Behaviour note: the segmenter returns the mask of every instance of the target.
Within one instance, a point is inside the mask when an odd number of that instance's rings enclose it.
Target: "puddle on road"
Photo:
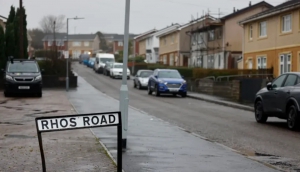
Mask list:
[[[21,135],[7,134],[6,134],[3,136],[10,138],[20,138],[24,139],[31,138],[35,138],[35,136]]]
[[[249,151],[243,151],[242,154],[250,158],[251,159],[261,162],[266,165],[268,166],[275,167],[281,169],[285,171],[294,172],[300,172],[298,164],[295,160],[274,155],[262,153]]]

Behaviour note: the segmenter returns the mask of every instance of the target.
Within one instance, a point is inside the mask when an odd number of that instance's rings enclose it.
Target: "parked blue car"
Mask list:
[[[171,69],[156,69],[150,77],[149,79],[148,86],[148,94],[151,95],[154,91],[156,96],[160,96],[161,93],[173,94],[175,97],[177,94],[183,96],[181,97],[186,97],[187,93],[187,84],[186,82],[177,70]]]
[[[84,59],[83,62],[84,65],[88,66],[89,60],[90,58],[86,59]]]
[[[88,63],[87,66],[91,68],[95,67],[94,66],[95,60],[95,58],[90,58]]]

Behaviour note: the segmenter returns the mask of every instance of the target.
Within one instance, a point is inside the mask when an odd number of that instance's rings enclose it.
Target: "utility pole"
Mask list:
[[[24,16],[23,5],[22,0],[19,0],[20,12],[19,21],[20,37],[20,43],[19,41],[20,49],[20,56],[19,58],[23,59],[24,57],[24,49],[23,45],[24,41],[23,42],[24,38],[24,34],[23,23],[24,18],[23,14]]]
[[[129,101],[128,94],[127,75],[128,54],[129,34],[129,29],[130,9],[130,0],[126,0],[125,15],[124,37],[123,58],[123,65],[122,80],[122,84],[120,90],[120,109],[122,117],[122,139],[123,145],[122,143],[123,148],[126,148],[127,144],[127,139],[128,119],[128,105]]]
[[[54,26],[53,30],[54,36],[54,45],[53,43],[54,47],[55,56],[57,55],[57,50],[56,37],[56,30],[55,32],[56,26],[56,21],[53,22]],[[55,57],[55,58],[56,58],[57,57]]]

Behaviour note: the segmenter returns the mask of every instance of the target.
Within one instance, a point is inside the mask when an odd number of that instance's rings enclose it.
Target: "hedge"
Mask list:
[[[207,77],[210,76],[218,77],[219,76],[237,75],[258,74],[271,74],[273,73],[273,69],[246,69],[211,69],[197,68],[185,67],[169,66],[158,64],[135,63],[134,66],[134,70],[135,68],[134,75],[138,69],[149,69],[153,70],[158,69],[177,69],[180,73],[180,74],[186,78],[194,78],[194,79]],[[132,66],[132,63],[127,66]]]

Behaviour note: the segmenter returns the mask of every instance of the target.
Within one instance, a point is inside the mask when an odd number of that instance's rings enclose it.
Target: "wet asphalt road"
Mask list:
[[[296,170],[300,168],[297,164],[300,164],[300,133],[289,131],[286,127],[285,121],[274,118],[270,118],[267,124],[262,125],[255,122],[253,113],[228,107],[218,105],[202,101],[186,98],[168,96],[158,97],[148,95],[146,90],[138,90],[133,88],[133,80],[128,80],[129,94],[129,103],[132,106],[187,130],[187,131],[195,133],[222,144],[237,150],[253,158],[285,169]],[[74,62],[73,68],[76,73],[82,77],[93,86],[100,91],[114,98],[119,99],[119,92],[121,80],[112,79],[101,74],[97,74],[91,69]],[[270,157],[265,155],[271,155],[280,157]],[[264,156],[258,156],[262,154]]]

